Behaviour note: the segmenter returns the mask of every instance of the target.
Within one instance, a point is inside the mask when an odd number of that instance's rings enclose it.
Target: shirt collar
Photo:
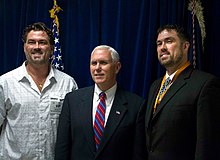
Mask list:
[[[177,71],[176,70],[173,74],[169,75],[168,74],[166,71],[166,80],[169,76],[171,80],[172,82],[172,80],[175,75]]]
[[[21,67],[19,68],[17,68],[21,71],[17,73],[19,73],[17,77],[18,79],[18,81],[20,81],[25,78],[28,80],[29,75],[26,68],[27,61],[24,61]],[[54,75],[55,69],[54,67],[51,67],[48,77],[48,79],[52,80],[50,79],[54,78],[56,81],[55,73]]]
[[[116,84],[106,91],[105,90],[106,98],[107,99],[114,97],[117,87],[117,82]],[[97,100],[99,100],[99,95],[102,91],[103,92],[98,86],[99,85],[95,84],[94,92],[94,96],[95,100],[99,101]]]

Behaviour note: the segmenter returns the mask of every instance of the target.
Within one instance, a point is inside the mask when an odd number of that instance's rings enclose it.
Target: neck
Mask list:
[[[167,72],[169,76],[175,72],[176,71],[178,72],[176,74],[179,72],[181,72],[187,67],[191,64],[190,63],[188,60],[187,62],[182,65],[181,65],[174,69],[173,70],[167,69]],[[178,70],[179,71],[177,71],[177,70]]]
[[[46,78],[48,76],[49,72],[49,67],[48,65],[44,66],[46,65],[42,66],[35,66],[28,64],[27,63],[26,68],[28,73],[32,76],[36,77],[40,79],[42,78]]]
[[[116,83],[116,80],[114,83],[106,85],[97,84],[97,85],[101,91],[102,90],[104,92],[113,87]]]
[[[40,91],[42,90],[44,84],[49,73],[49,65],[45,66],[42,66],[36,67],[32,65],[28,64],[27,63],[26,68],[28,73],[32,78],[35,83]]]
[[[181,68],[187,64],[189,63],[189,61],[185,61],[183,62],[171,67],[166,67],[166,72],[167,70],[168,75],[170,75],[177,71],[177,70]]]

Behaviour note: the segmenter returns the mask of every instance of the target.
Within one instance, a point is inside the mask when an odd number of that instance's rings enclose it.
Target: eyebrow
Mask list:
[[[161,40],[157,40],[156,43],[159,42],[168,40],[172,39],[170,40],[175,40],[175,38],[171,36],[167,37]]]

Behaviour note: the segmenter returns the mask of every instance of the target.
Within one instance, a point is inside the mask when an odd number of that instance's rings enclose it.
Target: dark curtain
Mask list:
[[[94,47],[101,44],[106,44],[111,46],[117,50],[121,56],[122,68],[118,77],[119,85],[126,89],[136,93],[146,98],[151,83],[156,79],[164,74],[164,70],[157,61],[156,46],[156,31],[159,26],[169,23],[174,23],[185,26],[191,36],[192,30],[191,22],[192,15],[188,8],[188,0],[57,0],[57,4],[64,10],[58,13],[60,25],[60,41],[65,69],[64,71],[75,78],[80,88],[93,84],[89,70],[89,61],[91,52]],[[1,56],[0,71],[0,75],[9,71],[21,65],[25,58],[23,51],[23,44],[21,40],[22,32],[25,26],[31,23],[39,21],[46,23],[50,28],[52,25],[52,20],[49,15],[49,11],[53,5],[53,0],[0,0],[0,28],[1,32],[0,41],[0,52]],[[220,3],[218,0],[213,0],[210,2],[202,2],[204,9],[204,13],[207,36],[205,43],[205,52],[201,52],[201,37],[198,22],[196,22],[196,38],[198,39],[197,52],[197,67],[214,74],[220,76],[218,62],[220,55],[217,51],[220,31],[218,30],[220,13],[219,9]],[[190,59],[192,58],[192,54],[190,54]]]

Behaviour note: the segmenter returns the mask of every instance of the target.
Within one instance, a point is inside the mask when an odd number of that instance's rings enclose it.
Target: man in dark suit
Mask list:
[[[146,134],[146,142],[148,150],[148,160],[215,160],[220,159],[220,83],[219,79],[212,75],[195,69],[191,66],[188,60],[189,40],[183,29],[175,25],[166,25],[158,29],[157,46],[158,60],[166,69],[166,73],[164,77],[157,80],[151,86],[148,99],[146,115],[146,124],[145,128]],[[166,89],[162,87],[163,83],[167,77],[170,77],[171,81],[167,83],[169,85]],[[161,87],[166,92],[159,91]]]
[[[91,75],[96,85],[80,89],[69,94],[65,98],[63,108],[59,120],[57,140],[55,152],[55,159],[58,160],[134,160],[145,160],[146,157],[144,125],[145,105],[145,100],[135,94],[126,91],[120,88],[117,83],[116,77],[121,67],[118,53],[111,47],[104,45],[102,45],[95,48],[91,54],[90,65],[90,69]],[[98,131],[94,130],[94,125],[97,121],[95,116],[99,100],[99,93],[104,92],[106,95],[105,101],[106,107],[104,126],[104,132],[101,138],[99,136],[102,129]],[[99,138],[94,139],[94,138],[97,133]],[[102,139],[96,144],[97,139]]]

